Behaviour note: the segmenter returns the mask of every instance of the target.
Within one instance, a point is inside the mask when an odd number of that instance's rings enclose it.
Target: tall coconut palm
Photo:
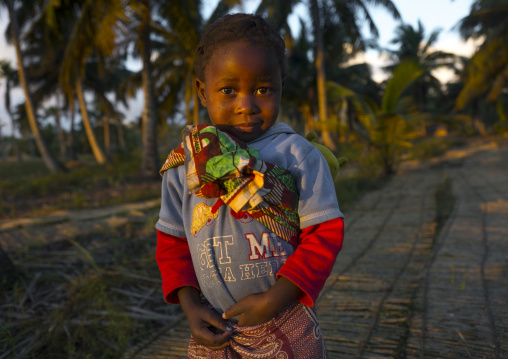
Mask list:
[[[61,110],[59,104],[58,98],[56,106],[52,106],[44,109],[44,112],[41,117],[44,118],[54,118],[55,122],[56,130],[56,136],[58,140],[58,145],[60,152],[60,157],[65,160],[66,156],[66,152],[67,154],[64,136],[64,132],[61,125]]]
[[[75,89],[66,79],[69,74],[68,67],[70,62],[73,71],[74,67],[72,63],[73,52],[71,42],[77,28],[88,34],[94,34],[93,25],[87,24],[87,20],[95,22],[94,18],[99,14],[90,15],[90,11],[86,11],[90,4],[82,4],[84,8],[79,17],[75,15],[77,3],[70,5],[63,3],[45,7],[45,15],[33,21],[24,38],[27,48],[26,53],[36,60],[30,63],[31,76],[34,82],[34,98],[36,102],[42,103],[50,98],[59,98],[63,88],[64,89],[72,120]],[[123,65],[123,58],[117,54],[107,58],[93,50],[85,63],[82,73],[82,86],[84,91],[91,92],[105,104],[109,113],[116,121],[119,134],[120,146],[124,149],[122,127],[116,112],[105,93],[114,93],[118,99],[126,105],[126,97],[117,91],[122,80],[130,73]],[[97,147],[98,143],[94,131],[88,130],[88,141],[92,148]],[[81,106],[80,111],[86,113],[85,122],[88,116],[88,108]],[[73,140],[72,127],[69,136],[69,142]],[[80,57],[83,53],[77,52],[76,57]],[[99,155],[103,150],[99,147]],[[69,149],[73,147],[69,144]]]
[[[136,43],[142,62],[142,72],[141,70],[144,99],[144,105],[142,113],[142,121],[141,140],[142,144],[141,155],[142,159],[141,166],[142,175],[148,178],[154,178],[157,176],[159,167],[159,159],[157,143],[157,103],[155,93],[154,80],[152,74],[152,39],[151,35],[152,31],[152,14],[157,8],[160,2],[151,0],[141,0],[136,8],[138,21],[136,28]]]
[[[0,156],[3,161],[6,161],[7,157],[6,156],[6,152],[4,148],[4,137],[2,133],[2,129],[5,125],[4,123],[0,121]]]
[[[376,39],[380,35],[368,9],[369,5],[381,6],[388,10],[395,19],[400,19],[400,15],[397,9],[391,0],[352,0],[348,1],[340,0],[309,0],[306,4],[309,8],[313,26],[314,42],[315,46],[314,51],[314,60],[316,75],[316,84],[319,114],[318,117],[320,122],[327,123],[326,74],[326,53],[325,48],[328,46],[323,39],[323,31],[325,26],[333,26],[338,32],[343,31],[346,36],[335,37],[333,46],[337,47],[343,47],[344,43],[349,43],[352,54],[366,49],[367,43],[361,33],[361,27],[363,23],[359,21],[362,15],[366,22],[370,32]],[[326,126],[323,126],[323,139],[326,145],[331,148],[335,148],[336,146],[330,133],[326,130]],[[297,5],[297,1],[290,1],[293,6]],[[264,7],[270,10],[270,5]],[[324,21],[327,17],[328,21]]]
[[[287,0],[283,1],[277,0],[261,0],[255,13],[264,17],[280,32],[284,39],[290,54],[293,45],[293,41],[294,41],[289,24],[288,19],[296,6],[302,0]]]
[[[23,60],[20,41],[20,31],[16,12],[17,8],[21,5],[20,2],[13,0],[0,0],[0,4],[7,7],[10,21],[10,31],[11,35],[10,39],[14,46],[17,60],[19,80],[25,95],[25,102],[26,112],[29,122],[31,131],[34,137],[40,154],[47,168],[52,172],[57,172],[64,171],[65,167],[56,159],[50,151],[48,145],[43,137],[37,120],[36,113],[29,86],[29,82]]]
[[[11,67],[10,61],[4,59],[0,61],[0,79],[3,78],[5,82],[4,104],[8,115],[10,119],[11,127],[11,134],[10,139],[12,148],[19,161],[21,161],[21,154],[18,143],[15,137],[16,128],[16,124],[12,115],[11,108],[11,90],[17,80],[17,71]]]
[[[433,71],[439,68],[445,68],[454,69],[457,58],[455,54],[443,51],[433,51],[433,47],[439,36],[440,30],[434,30],[426,39],[425,29],[419,20],[417,29],[409,24],[401,24],[395,31],[395,37],[391,40],[391,44],[399,45],[395,50],[387,49],[394,64],[385,67],[385,70],[393,71],[394,68],[403,61],[412,61],[418,64],[420,68],[424,71],[423,75],[413,84],[414,94],[419,111],[424,111],[428,92],[430,88],[439,93],[441,92],[441,82],[433,75]]]
[[[316,70],[316,81],[317,91],[318,107],[319,121],[322,123],[326,122],[328,118],[327,108],[326,85],[326,78],[324,58],[325,57],[321,21],[322,16],[321,11],[321,7],[317,0],[310,0],[310,8],[314,32],[315,48],[314,52],[315,56],[314,62]],[[332,150],[336,149],[336,146],[327,127],[323,127],[322,132],[324,143]]]
[[[487,101],[492,102],[499,98],[502,93],[507,90],[508,78],[508,37],[508,2],[504,0],[475,0],[471,7],[470,14],[462,19],[458,25],[461,34],[464,39],[478,39],[482,42],[464,72],[463,77],[465,84],[456,101],[456,107],[461,110],[472,100],[481,96],[486,96]]]
[[[226,14],[235,6],[241,4],[241,0],[220,0],[212,11],[208,19],[203,18],[202,9],[203,1],[199,0],[182,1],[168,2],[159,10],[159,16],[167,22],[168,26],[161,26],[157,21],[153,29],[154,33],[161,41],[153,41],[154,49],[158,54],[153,64],[154,76],[158,79],[155,91],[159,102],[160,115],[166,118],[176,112],[179,99],[184,98],[184,112],[187,123],[199,124],[199,103],[195,83],[194,65],[195,61],[195,51],[205,26]]]
[[[61,82],[64,92],[70,97],[75,93],[79,101],[83,124],[93,153],[98,163],[106,163],[108,159],[98,142],[89,118],[84,95],[83,82],[85,75],[87,61],[93,54],[97,58],[103,60],[113,55],[118,35],[118,26],[127,19],[125,12],[126,1],[116,0],[99,1],[95,0],[83,0],[79,6],[79,11],[66,47],[61,69]],[[47,11],[52,11],[50,6]]]
[[[286,114],[296,117],[296,125],[303,125],[301,130],[306,133],[314,129],[314,113],[316,113],[315,78],[315,73],[312,60],[308,54],[312,51],[313,45],[308,34],[308,29],[304,21],[300,18],[300,32],[294,40],[293,46],[288,55],[287,62],[288,73],[284,85],[284,95],[282,99],[281,115]]]

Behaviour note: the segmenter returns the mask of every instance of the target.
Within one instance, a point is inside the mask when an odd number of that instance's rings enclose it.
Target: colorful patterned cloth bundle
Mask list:
[[[219,130],[215,126],[200,125],[196,126],[187,126],[184,130],[184,140],[180,146],[171,152],[160,171],[161,176],[167,170],[181,165],[185,165],[189,190],[197,196],[203,198],[219,198],[212,210],[216,212],[221,205],[225,204],[231,208],[235,216],[246,212],[280,237],[295,246],[300,233],[298,211],[298,191],[291,173],[284,168],[259,160],[258,151],[232,136]]]

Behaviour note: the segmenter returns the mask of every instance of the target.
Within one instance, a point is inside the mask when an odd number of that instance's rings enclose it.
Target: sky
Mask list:
[[[435,30],[440,29],[441,33],[435,44],[435,49],[455,53],[459,55],[469,56],[474,52],[475,46],[471,41],[466,43],[462,41],[455,27],[462,18],[468,15],[473,0],[427,0],[423,1],[411,0],[392,0],[401,15],[403,22],[417,28],[419,19],[424,26],[426,37]],[[394,20],[387,11],[380,7],[369,6],[369,11],[379,31],[379,43],[382,48],[394,48],[389,42],[394,37],[396,28],[400,23]],[[376,81],[383,81],[387,75],[379,68],[387,62],[387,55],[380,55],[377,51],[369,50],[358,58],[356,62],[367,62],[371,64],[373,71],[373,76]],[[6,12],[3,8],[0,12],[0,59],[9,59],[13,66],[17,68],[14,49],[6,44],[4,36],[7,20]],[[5,82],[0,80],[0,126],[3,126],[2,131],[4,135],[11,133],[10,124],[5,108],[4,100]],[[140,116],[142,107],[142,96],[140,95],[131,101],[130,109],[124,111],[127,121],[131,121]],[[298,5],[290,19],[290,24],[296,36],[299,25],[298,16],[306,18],[306,6]],[[11,105],[14,106],[23,101],[24,97],[20,89],[14,89],[12,93]],[[439,70],[433,74],[443,82],[449,82],[453,76],[449,71]],[[246,0],[243,12],[253,12],[260,0]],[[218,0],[209,0],[204,9],[205,18]],[[366,28],[364,34],[366,38],[371,38]],[[134,69],[138,64],[131,64]]]

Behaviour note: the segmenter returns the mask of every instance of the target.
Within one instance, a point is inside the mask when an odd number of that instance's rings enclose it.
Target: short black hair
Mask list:
[[[217,49],[227,44],[241,40],[245,40],[252,45],[267,49],[273,51],[278,60],[282,77],[286,77],[285,50],[285,44],[281,35],[264,19],[258,15],[238,13],[226,15],[206,27],[200,42],[196,49],[196,60],[194,68],[198,79],[204,80],[204,73],[208,62]]]

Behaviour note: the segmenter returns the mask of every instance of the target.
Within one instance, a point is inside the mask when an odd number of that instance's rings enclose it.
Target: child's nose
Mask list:
[[[236,113],[241,114],[253,114],[258,112],[259,111],[259,107],[257,105],[255,96],[251,95],[247,95],[245,96],[238,96],[238,101],[236,111]]]

